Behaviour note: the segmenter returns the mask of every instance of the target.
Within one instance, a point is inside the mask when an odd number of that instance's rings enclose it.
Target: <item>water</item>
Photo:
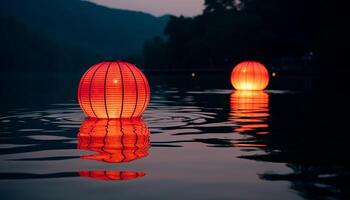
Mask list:
[[[0,191],[4,199],[60,199],[64,198],[95,199],[113,199],[117,198],[138,199],[264,199],[347,198],[349,189],[345,181],[349,179],[349,169],[347,141],[347,100],[340,90],[324,90],[312,80],[306,79],[275,78],[266,92],[235,92],[231,89],[227,79],[223,79],[218,75],[197,75],[193,78],[191,74],[174,76],[158,75],[149,75],[151,86],[151,103],[141,119],[129,120],[104,120],[86,119],[76,102],[76,87],[79,76],[29,76],[2,79],[2,100],[0,120],[1,125],[0,134]]]

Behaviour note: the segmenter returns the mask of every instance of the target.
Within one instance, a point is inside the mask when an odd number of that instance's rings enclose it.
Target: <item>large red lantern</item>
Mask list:
[[[264,65],[258,62],[254,61],[244,61],[235,66],[231,74],[231,82],[234,88],[238,90],[264,90],[267,86],[269,82],[269,74],[267,70]]]
[[[78,137],[78,149],[93,151],[98,154],[80,156],[83,159],[95,160],[112,163],[128,162],[148,156],[148,150],[150,146],[150,132],[145,122],[141,118],[125,119],[103,119],[89,118],[83,122],[79,130]]]
[[[89,117],[98,118],[128,118],[139,117],[145,110],[148,105],[150,97],[150,90],[148,82],[144,74],[134,65],[126,62],[116,61],[110,62],[102,62],[94,65],[86,71],[80,81],[78,91],[78,100],[82,109]]]

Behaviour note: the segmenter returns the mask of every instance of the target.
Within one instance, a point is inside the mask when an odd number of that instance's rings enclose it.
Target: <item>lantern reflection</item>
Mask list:
[[[141,118],[131,119],[103,119],[89,118],[81,125],[78,136],[78,149],[97,152],[97,154],[91,155],[84,155],[80,157],[83,159],[88,159],[112,163],[128,162],[148,156],[148,150],[150,146],[150,132],[145,122]]]
[[[121,171],[82,171],[80,172],[79,173],[80,177],[93,178],[91,179],[102,180],[127,180],[136,179],[145,176],[145,173],[141,172],[137,172]]]
[[[242,133],[254,131],[258,134],[268,134],[268,125],[266,121],[269,115],[269,96],[266,92],[262,91],[234,91],[231,95],[230,100],[230,104],[231,110],[229,119],[237,123],[238,127],[234,129],[235,132]]]

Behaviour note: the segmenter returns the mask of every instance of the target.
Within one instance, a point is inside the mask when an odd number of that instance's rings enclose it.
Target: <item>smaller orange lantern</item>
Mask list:
[[[121,171],[82,171],[80,172],[79,173],[80,177],[85,177],[94,179],[99,180],[127,180],[136,179],[145,176],[145,173],[141,172],[137,172]]]
[[[238,90],[264,90],[267,86],[269,82],[269,74],[267,70],[264,65],[258,62],[254,61],[244,61],[235,66],[231,74],[231,82],[234,88]]]
[[[147,156],[150,145],[150,132],[145,122],[141,118],[127,119],[103,119],[89,118],[83,122],[80,128],[78,136],[78,149],[98,152],[94,155],[84,155],[80,157],[83,159],[88,159],[106,162],[114,163],[127,162],[142,158]]]

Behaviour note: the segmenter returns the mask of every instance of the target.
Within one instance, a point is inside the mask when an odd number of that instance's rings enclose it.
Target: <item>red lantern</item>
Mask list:
[[[94,179],[99,180],[129,180],[139,178],[145,176],[145,173],[141,172],[137,172],[121,171],[82,171],[80,172],[79,173],[80,177],[85,177]]]
[[[234,88],[238,90],[264,90],[267,86],[269,82],[269,74],[265,66],[258,62],[254,61],[246,61],[240,63],[236,65],[231,74],[231,82]]]
[[[78,135],[78,149],[98,152],[94,155],[84,155],[80,157],[83,159],[88,159],[106,162],[115,163],[126,162],[145,157],[148,155],[148,150],[150,146],[150,132],[145,122],[141,118],[127,119],[102,119],[90,118],[85,120],[81,126]]]
[[[257,131],[258,134],[267,134],[268,125],[266,121],[269,115],[269,96],[266,92],[262,91],[234,91],[231,95],[230,105],[231,109],[230,116],[230,120],[236,122],[239,126],[233,130],[239,133],[243,133],[251,131]]]
[[[148,105],[150,97],[150,90],[148,82],[144,74],[135,66],[126,62],[114,61],[112,62],[102,62],[92,66],[91,68],[86,71],[80,81],[78,91],[78,100],[82,109],[89,117],[98,118],[126,118],[139,117],[145,110]]]

